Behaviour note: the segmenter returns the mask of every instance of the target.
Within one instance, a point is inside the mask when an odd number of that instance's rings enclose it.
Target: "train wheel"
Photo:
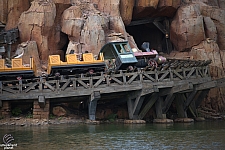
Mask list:
[[[155,60],[151,59],[148,61],[148,66],[155,67],[157,68],[158,66],[157,62]]]
[[[18,75],[17,80],[22,80],[22,78],[23,77],[19,76]]]
[[[90,69],[88,70],[89,74],[93,74],[94,72],[94,70],[92,69]]]

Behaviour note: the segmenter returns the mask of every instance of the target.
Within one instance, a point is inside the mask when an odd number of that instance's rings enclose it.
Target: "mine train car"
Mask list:
[[[7,60],[7,61],[4,59],[0,59],[0,81],[13,80],[18,79],[16,80],[21,80],[23,77],[23,79],[27,79],[35,77],[36,74],[37,76],[36,71],[35,64],[33,58],[30,58],[30,60],[29,64],[24,64],[22,59],[18,58],[14,59],[10,60],[12,61]]]
[[[99,56],[95,57],[94,56],[92,53],[84,53],[82,54],[67,54],[66,57],[66,61],[64,62],[60,60],[60,56],[58,55],[50,55],[49,57],[47,73],[50,76],[69,75],[79,74],[83,73],[87,73],[92,74],[98,72],[104,72],[105,70],[105,64],[103,55],[100,52]]]
[[[139,51],[140,52],[133,52],[130,46],[127,41],[122,42],[110,42],[104,45],[100,51],[98,56],[96,58],[92,53],[74,54],[67,54],[65,60],[66,61],[61,61],[59,55],[51,55],[49,56],[47,72],[46,76],[74,75],[79,74],[92,74],[101,72],[105,72],[107,70],[115,71],[122,70],[127,70],[132,71],[138,67],[145,67],[152,64],[150,62],[154,62],[154,65],[159,62],[160,58],[155,50],[143,52]],[[5,63],[5,59],[0,59],[0,81],[12,79],[23,79],[32,78],[37,76],[37,74],[33,58],[30,58],[30,64],[23,64],[23,60],[20,58],[16,59],[12,59],[10,63]],[[147,45],[143,46],[147,49],[149,48],[147,43]]]

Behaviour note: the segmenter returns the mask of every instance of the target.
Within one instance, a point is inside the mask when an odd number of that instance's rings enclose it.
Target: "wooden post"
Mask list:
[[[89,118],[90,120],[94,120],[97,118],[95,117],[97,105],[97,101],[101,98],[100,91],[94,91],[89,97],[88,112],[89,110]]]
[[[127,101],[128,111],[129,119],[133,119],[133,111],[134,101],[129,97],[131,96],[127,96]]]
[[[176,94],[175,101],[176,106],[178,115],[178,118],[187,118],[187,114],[184,108],[184,105],[186,98],[184,95],[185,94]]]
[[[165,119],[163,118],[162,107],[163,99],[160,95],[158,98],[158,99],[155,104],[156,114],[156,118],[159,119]]]
[[[2,106],[2,100],[0,100],[0,109]]]
[[[45,96],[40,95],[39,97],[38,95],[38,103],[40,107],[40,108],[44,108],[46,103],[45,100]]]

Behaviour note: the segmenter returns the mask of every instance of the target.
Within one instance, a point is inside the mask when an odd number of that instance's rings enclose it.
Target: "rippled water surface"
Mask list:
[[[171,149],[178,150],[183,149],[187,150],[192,149],[207,149],[212,150],[225,149],[225,121],[220,121],[218,122],[203,122],[187,124],[182,124],[180,123],[167,125],[163,124],[152,124],[136,125],[118,124],[84,125],[53,125],[49,126],[27,127],[20,127],[12,126],[6,127],[0,126],[0,146],[3,142],[2,137],[7,134],[10,134],[15,140],[10,143],[18,145],[13,149],[17,150],[76,150],[80,149],[91,150],[102,150],[100,149],[115,150],[126,149],[133,150],[166,149],[170,150]],[[4,149],[1,146],[0,149]]]

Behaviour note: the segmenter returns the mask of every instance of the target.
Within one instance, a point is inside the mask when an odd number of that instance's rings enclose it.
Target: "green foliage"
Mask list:
[[[52,114],[50,114],[49,117],[49,119],[54,119],[56,117]]]
[[[5,118],[2,116],[0,116],[0,120],[3,119]]]
[[[12,115],[15,116],[19,116],[22,112],[22,110],[18,107],[14,108],[12,111]]]
[[[107,120],[111,121],[109,122],[114,122],[116,120],[117,116],[117,114],[110,114],[109,116],[108,114]]]
[[[31,112],[29,111],[27,115],[26,114],[26,118],[33,118],[33,116]]]

